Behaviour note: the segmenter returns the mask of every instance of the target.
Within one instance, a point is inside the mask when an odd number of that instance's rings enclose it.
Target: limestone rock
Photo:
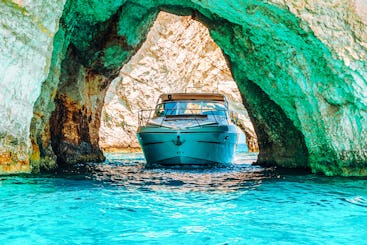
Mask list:
[[[260,151],[258,163],[264,165],[307,168],[328,175],[367,176],[367,84],[366,3],[362,0],[331,0],[327,1],[311,0],[243,0],[223,1],[182,0],[117,0],[75,0],[55,1],[35,0],[31,1],[7,0],[0,3],[0,104],[0,171],[27,171],[31,168],[52,167],[56,162],[101,161],[103,157],[98,146],[101,111],[107,88],[120,69],[140,48],[152,23],[160,10],[181,15],[190,15],[207,26],[211,36],[224,53],[257,134]],[[67,110],[58,117],[55,113],[63,109]],[[205,70],[205,66],[196,68]]]
[[[245,132],[251,151],[258,151],[257,140],[255,132],[246,110],[243,105],[241,96],[220,49],[212,40],[206,27],[189,17],[182,17],[162,12],[161,11],[147,36],[147,40],[129,62],[123,66],[119,76],[111,84],[105,98],[105,104],[102,114],[99,145],[105,150],[123,148],[139,148],[136,133],[138,125],[138,111],[144,109],[152,109],[161,93],[193,91],[206,92],[219,92],[225,94],[230,101],[230,109],[237,112],[240,117],[239,124]]]
[[[65,0],[60,1],[0,1],[0,59],[0,116],[1,120],[0,125],[0,173],[5,172],[25,172],[30,170],[29,159],[31,154],[30,133],[30,125],[33,114],[33,107],[34,103],[40,94],[42,83],[48,75],[53,47],[53,37],[58,29],[58,20],[61,16]]]

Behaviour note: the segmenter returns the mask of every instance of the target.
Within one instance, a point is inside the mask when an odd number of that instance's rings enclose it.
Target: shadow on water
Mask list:
[[[237,156],[234,164],[227,166],[202,166],[193,166],[145,167],[146,163],[143,154],[139,153],[110,153],[106,154],[107,160],[103,163],[86,163],[69,166],[64,166],[52,172],[35,175],[25,175],[26,179],[34,178],[52,178],[76,181],[80,180],[91,181],[93,185],[110,188],[118,187],[128,190],[153,191],[160,191],[165,190],[189,192],[189,191],[212,192],[230,192],[244,190],[253,190],[266,183],[284,183],[284,188],[289,184],[300,185],[304,189],[311,185],[330,186],[342,189],[348,188],[350,184],[354,189],[356,181],[362,181],[363,187],[365,183],[363,179],[357,178],[327,177],[313,174],[303,169],[295,169],[265,168],[250,164],[256,161],[257,155],[249,154],[242,154]],[[366,206],[366,200],[355,196],[351,199],[343,200],[352,204],[362,206]]]
[[[144,157],[141,153],[110,153],[106,154],[107,160],[103,163],[84,163],[68,167],[64,166],[51,173],[43,174],[43,177],[55,177],[72,179],[77,180],[92,180],[107,185],[144,190],[150,190],[154,191],[161,190],[192,191],[203,191],[207,192],[214,191],[232,191],[255,188],[261,184],[264,179],[280,178],[275,168],[265,168],[251,165],[251,162],[256,161],[257,154],[249,154],[236,158],[236,163],[229,166],[170,166],[166,167],[160,166],[153,166],[147,167]]]
[[[48,245],[73,238],[76,243],[119,244],[141,243],[170,244],[174,243],[191,244],[229,244],[235,243],[246,244],[286,243],[321,244],[327,243],[340,244],[349,244],[351,240],[356,244],[365,244],[367,197],[367,179],[355,178],[327,177],[314,174],[307,174],[253,166],[243,159],[252,158],[248,156],[228,167],[199,168],[195,167],[146,168],[143,156],[138,154],[109,154],[105,163],[80,164],[70,168],[59,169],[56,173],[22,176],[0,176],[0,207],[7,212],[0,213],[0,233],[11,243],[20,243],[34,239],[31,243],[38,244],[41,237]]]
[[[345,204],[367,208],[366,190],[367,184],[366,178],[350,178],[321,176],[302,170],[290,170],[275,168],[265,168],[253,165],[254,156],[244,155],[237,159],[234,164],[224,167],[219,166],[209,167],[190,166],[150,167],[145,166],[146,162],[142,154],[113,153],[107,155],[107,160],[103,163],[85,163],[57,169],[53,172],[34,175],[0,176],[0,183],[21,185],[26,184],[56,185],[67,186],[82,186],[86,188],[118,189],[119,191],[158,192],[163,191],[186,192],[225,193],[243,192],[250,193],[268,193],[274,200],[273,192],[278,195],[287,195],[284,193],[294,193],[290,196],[302,194],[302,196],[331,196]]]

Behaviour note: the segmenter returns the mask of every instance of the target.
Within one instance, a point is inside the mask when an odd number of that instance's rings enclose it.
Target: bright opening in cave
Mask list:
[[[240,135],[237,150],[242,151],[258,152],[258,147],[256,134],[242,101],[240,93],[221,50],[211,38],[208,29],[201,23],[195,20],[190,16],[178,16],[161,11],[149,32],[145,42],[135,55],[122,68],[118,77],[114,79],[107,91],[101,117],[101,124],[99,132],[99,145],[104,152],[117,151],[141,151],[136,136],[138,125],[137,115],[139,110],[153,108],[160,94],[176,92],[216,92],[223,93],[229,101],[230,110],[235,112],[239,118],[238,123]]]
[[[320,57],[324,57],[319,51],[319,42],[313,42],[314,36],[305,36],[293,15],[282,10],[261,8],[259,13],[266,14],[272,13],[280,18],[258,19],[257,11],[237,16],[240,21],[230,21],[220,15],[212,15],[195,5],[165,5],[158,1],[154,6],[144,6],[131,3],[125,5],[113,15],[105,15],[99,10],[93,15],[79,8],[72,8],[64,13],[60,21],[60,29],[55,37],[52,61],[49,74],[42,87],[41,95],[34,105],[30,136],[32,147],[31,165],[36,169],[61,167],[87,162],[103,162],[105,158],[100,146],[100,125],[104,118],[113,121],[102,113],[106,92],[124,64],[130,60],[136,59],[140,55],[133,56],[141,47],[160,9],[180,15],[188,15],[205,24],[215,42],[225,55],[221,62],[227,61],[230,71],[224,66],[218,70],[220,58],[216,57],[212,45],[206,44],[200,49],[196,43],[190,48],[199,52],[197,57],[184,58],[189,53],[181,48],[189,45],[197,37],[201,41],[200,35],[193,35],[187,32],[188,41],[181,44],[176,56],[168,49],[165,54],[157,54],[153,47],[149,51],[152,55],[145,55],[140,58],[141,67],[133,72],[125,72],[120,80],[124,80],[123,95],[129,89],[133,89],[133,101],[123,100],[124,96],[116,97],[122,104],[131,109],[133,105],[139,104],[136,98],[152,98],[149,108],[153,106],[160,91],[156,93],[151,81],[158,81],[160,85],[168,90],[179,91],[191,86],[206,87],[194,83],[205,80],[211,92],[218,83],[212,78],[219,77],[220,84],[227,80],[220,75],[220,69],[227,69],[227,74],[232,74],[256,130],[259,152],[257,164],[264,166],[302,167],[306,169],[309,165],[309,156],[305,134],[310,130],[300,130],[301,123],[309,122],[308,111],[304,111],[308,104],[304,104],[304,93],[297,90],[300,76],[296,77],[289,73],[302,69],[292,52],[283,52],[292,48],[304,55],[305,50],[315,50],[307,64],[320,64]],[[185,27],[180,32],[177,27],[171,29],[172,39],[191,27],[191,17],[186,17]],[[149,91],[142,95],[135,88],[134,84],[143,84],[144,92]],[[211,54],[208,62],[195,65],[195,61],[203,61],[206,54]],[[160,44],[167,48],[173,47],[172,42],[164,42]],[[127,129],[129,121],[123,119],[120,123]],[[133,121],[137,121],[136,110],[131,117]],[[158,72],[162,67],[164,76],[160,77]],[[131,130],[131,134],[135,139],[135,130]],[[159,48],[159,43],[156,38],[155,44]],[[279,26],[279,19],[285,24]],[[243,21],[249,25],[239,25]],[[115,134],[120,138],[125,138],[120,134]],[[293,34],[285,37],[283,33]],[[117,6],[105,6],[113,9]],[[252,25],[260,21],[260,25]],[[234,92],[229,92],[229,98]],[[203,72],[209,70],[217,72]],[[185,83],[181,81],[193,81]]]

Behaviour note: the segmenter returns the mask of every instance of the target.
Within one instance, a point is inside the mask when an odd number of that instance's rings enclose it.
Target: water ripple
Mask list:
[[[347,202],[358,206],[365,207],[367,208],[367,200],[361,196],[355,196],[357,197],[349,198],[344,198],[343,200]]]
[[[55,174],[31,176],[0,176],[0,210],[0,239],[5,244],[250,244],[366,244],[367,179],[332,178],[308,174],[285,173],[280,171],[252,166],[241,160],[230,167],[200,168],[145,168],[142,155],[116,155],[110,156],[104,164],[84,164],[71,169],[65,169]]]
[[[108,164],[100,164],[92,166],[93,171],[92,178],[98,181],[118,186],[123,186],[129,188],[139,188],[148,189],[156,191],[161,190],[173,190],[186,192],[189,191],[204,191],[208,192],[215,191],[234,191],[244,189],[249,189],[256,188],[264,179],[273,178],[275,174],[273,170],[247,165],[241,165],[219,168],[187,168],[189,167],[158,168],[152,169],[144,167],[144,164],[140,163],[133,165],[131,163],[127,164],[123,162],[111,162]]]

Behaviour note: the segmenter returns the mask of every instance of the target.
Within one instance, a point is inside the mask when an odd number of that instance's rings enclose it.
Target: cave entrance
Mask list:
[[[129,61],[140,48],[160,10],[183,16],[188,15],[204,24],[209,29],[210,35],[225,55],[225,59],[241,94],[242,100],[255,129],[258,141],[259,154],[257,163],[267,166],[308,167],[308,151],[302,126],[313,119],[306,116],[303,100],[308,96],[299,86],[299,76],[309,78],[300,68],[295,51],[303,55],[306,46],[310,49],[320,50],[311,37],[305,34],[292,14],[273,5],[252,3],[245,4],[246,11],[240,14],[222,15],[219,9],[204,8],[199,3],[176,1],[169,5],[164,1],[157,0],[149,4],[143,4],[138,1],[117,2],[101,1],[88,2],[94,6],[86,7],[82,1],[66,1],[64,12],[60,20],[59,30],[55,37],[49,75],[42,87],[41,95],[35,104],[31,128],[31,140],[33,148],[31,159],[33,168],[39,166],[47,168],[54,167],[56,162],[59,166],[91,161],[105,161],[103,153],[99,145],[99,132],[106,93],[111,83],[121,72],[121,66]],[[185,73],[199,69],[206,70],[207,68],[200,66],[186,68]],[[131,73],[130,76],[138,79],[148,71],[140,70],[140,74]],[[167,86],[172,79],[159,84]],[[289,71],[298,73],[293,76],[289,76]],[[149,56],[141,61],[149,63]],[[208,84],[211,89],[214,85],[212,81]],[[166,64],[167,72],[172,69]],[[129,79],[125,72],[124,80]],[[199,80],[205,80],[202,74]],[[218,62],[207,62],[212,65]],[[151,76],[151,80],[159,80]],[[178,54],[177,60],[183,54]],[[180,86],[188,87],[182,83]]]
[[[257,137],[247,111],[243,105],[241,95],[221,50],[212,39],[206,26],[189,16],[179,16],[161,11],[158,15],[147,36],[146,40],[134,56],[121,69],[118,77],[113,80],[107,90],[101,116],[101,124],[99,132],[99,145],[104,152],[132,152],[141,151],[136,135],[138,124],[137,115],[139,110],[146,109],[153,109],[159,95],[163,93],[184,92],[218,92],[224,94],[229,101],[229,107],[238,117],[237,121],[239,136],[237,151],[258,153]],[[256,162],[256,153],[252,159]]]

